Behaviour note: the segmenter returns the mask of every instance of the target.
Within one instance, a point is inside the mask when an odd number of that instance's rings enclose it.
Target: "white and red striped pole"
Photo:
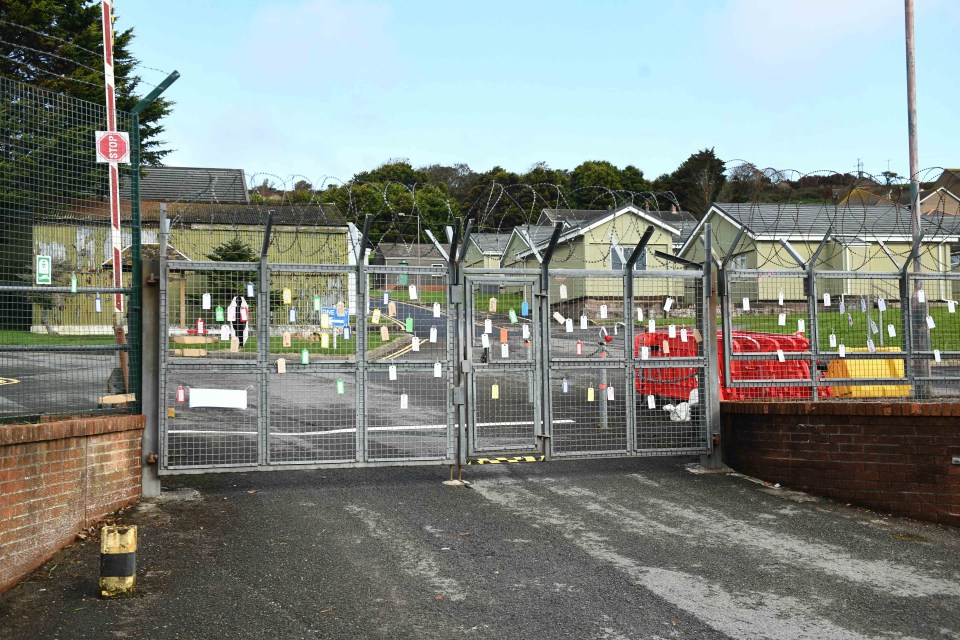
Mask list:
[[[117,132],[116,121],[115,86],[113,51],[113,28],[112,24],[113,0],[102,0],[102,19],[107,128],[109,132]],[[119,172],[117,161],[109,161],[109,182],[111,225],[111,244],[113,260],[113,287],[122,287],[122,236],[120,222]],[[114,293],[114,311],[118,314],[123,313],[123,296],[119,293]]]

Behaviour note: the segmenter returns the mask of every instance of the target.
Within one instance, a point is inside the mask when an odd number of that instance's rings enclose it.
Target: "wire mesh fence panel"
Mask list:
[[[452,336],[451,308],[448,293],[446,268],[414,267],[376,267],[370,266],[367,273],[366,346],[364,357],[367,361],[431,362],[448,360]]]
[[[366,461],[452,461],[454,453],[453,444],[453,416],[449,367],[438,361],[432,365],[410,364],[383,365],[379,364],[369,366],[365,372],[364,418],[365,426],[362,436],[365,445]]]
[[[568,361],[598,358],[624,360],[628,347],[625,341],[624,282],[622,271],[579,273],[567,270],[555,271],[550,272],[550,361]]]
[[[319,266],[295,270],[275,266],[270,268],[269,300],[270,304],[269,331],[269,354],[272,361],[282,357],[289,362],[318,363],[356,362],[357,350],[356,297],[351,291],[351,284],[356,282],[356,271],[336,270]]]
[[[259,304],[257,294],[258,265],[237,263],[196,263],[187,267],[178,262],[168,269],[162,303],[166,314],[166,343],[164,347],[166,362],[172,364],[239,362],[257,360],[257,319]]]
[[[532,366],[491,365],[484,368],[475,369],[471,384],[472,412],[472,452],[515,451],[519,452],[537,450],[539,446],[537,435],[539,431],[539,411],[537,395],[540,391],[539,380],[536,372]]]
[[[268,464],[338,462],[351,462],[357,460],[357,401],[358,389],[355,370],[318,370],[296,371],[294,366],[281,373],[272,373],[269,377],[269,419]]]
[[[641,454],[704,451],[708,450],[709,419],[708,395],[714,391],[718,373],[707,369],[707,340],[716,340],[718,336],[706,334],[710,323],[705,313],[703,276],[698,272],[677,272],[671,274],[643,272],[636,275],[633,281],[633,297],[629,301],[635,338],[633,348],[629,354],[633,370],[629,412],[635,422],[631,450]]]
[[[630,450],[627,427],[628,403],[632,401],[635,392],[629,387],[627,369],[607,367],[568,368],[563,371],[551,371],[550,380],[552,437],[551,442],[553,456],[563,456],[609,454],[624,454]]]
[[[140,286],[130,278],[132,232],[129,199],[119,202],[119,227],[113,232],[109,197],[109,164],[96,162],[95,132],[107,129],[105,107],[0,77],[0,143],[4,151],[0,164],[0,355],[0,420],[35,420],[42,416],[111,411],[135,411],[138,399],[131,396],[118,401],[104,396],[136,393],[139,376],[138,335],[129,334],[129,294]],[[117,112],[117,130],[129,131],[129,113]],[[120,165],[121,180],[129,181],[129,165]],[[115,313],[114,296],[120,296],[124,313]],[[122,258],[114,266],[113,251],[115,242]],[[114,267],[123,272],[119,281],[114,280]]]
[[[910,274],[908,289],[911,293],[911,311],[909,315],[910,335],[912,346],[912,371],[908,372],[912,379],[915,397],[925,399],[954,399],[960,395],[960,312],[956,299],[960,297],[960,273],[945,274]]]
[[[541,433],[541,344],[540,327],[536,320],[539,303],[535,296],[538,289],[532,277],[508,277],[476,274],[468,276],[465,288],[464,338],[470,373],[467,385],[468,403],[469,449],[471,453],[537,450],[540,444],[536,436]]]
[[[161,402],[164,418],[161,423],[162,461],[164,469],[244,467],[257,466],[260,460],[259,413],[261,408],[258,376],[255,371],[225,371],[207,367],[176,367],[167,369],[163,377],[161,392]]]
[[[885,399],[910,397],[911,389],[904,358],[894,356],[904,352],[903,311],[898,274],[822,272],[816,274],[815,308],[817,316],[818,358],[825,385],[818,390],[818,397],[825,399]]]

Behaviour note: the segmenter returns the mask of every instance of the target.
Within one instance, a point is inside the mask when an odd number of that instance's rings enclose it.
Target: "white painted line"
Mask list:
[[[408,425],[368,428],[368,432],[439,430],[447,429],[447,424],[439,425]],[[320,431],[282,433],[278,432],[269,432],[271,436],[299,437],[313,435],[328,435],[356,433],[356,428],[345,428]],[[168,430],[167,434],[203,434],[226,435],[257,435],[257,431],[233,431],[199,430],[181,429],[183,430]],[[528,426],[533,425],[534,421],[523,421],[511,422],[499,422],[477,423],[477,427]],[[553,420],[553,424],[570,424],[576,422],[572,419]],[[459,425],[453,424],[454,429]]]

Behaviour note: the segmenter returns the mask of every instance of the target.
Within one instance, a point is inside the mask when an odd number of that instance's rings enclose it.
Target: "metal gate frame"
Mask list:
[[[712,452],[717,409],[716,339],[712,321],[713,293],[711,263],[702,268],[673,271],[634,271],[634,265],[653,230],[644,235],[623,271],[550,269],[550,259],[561,231],[558,225],[538,271],[527,269],[460,269],[470,233],[469,221],[459,247],[458,229],[454,232],[446,267],[370,266],[361,258],[356,266],[339,265],[270,264],[266,259],[270,228],[269,221],[259,263],[168,261],[161,251],[159,329],[159,396],[160,474],[279,469],[299,469],[426,464],[465,464],[475,455],[514,453],[522,455],[537,454],[541,459],[638,456]],[[355,288],[349,294],[356,305],[356,349],[353,356],[327,358],[308,365],[315,373],[352,373],[355,377],[355,452],[350,458],[281,460],[271,452],[270,388],[275,366],[270,353],[271,321],[270,310],[272,277],[276,273],[301,274],[332,274],[346,276]],[[371,403],[378,402],[372,377],[386,371],[391,363],[369,359],[367,340],[372,295],[370,275],[426,277],[444,285],[446,312],[444,343],[436,362],[414,359],[396,362],[397,369],[425,376],[439,363],[445,418],[444,444],[437,453],[391,456],[371,453]],[[578,450],[560,450],[553,441],[554,429],[551,373],[596,368],[597,360],[578,360],[551,354],[551,278],[561,275],[622,281],[624,318],[624,352],[604,362],[605,368],[624,372],[626,441],[615,446]],[[531,365],[523,365],[533,373],[532,446],[487,446],[478,440],[478,400],[475,385],[479,373],[472,353],[473,321],[476,314],[472,292],[475,285],[487,283],[529,286],[532,297],[530,308],[532,327]],[[258,313],[256,319],[257,346],[255,358],[241,362],[172,362],[169,349],[170,306],[168,298],[172,272],[256,272]],[[171,462],[168,411],[171,407],[171,374],[247,374],[256,380],[256,430],[236,432],[245,437],[249,432],[256,441],[256,456],[245,460],[212,461],[183,465]],[[641,363],[634,351],[635,330],[633,320],[638,298],[633,289],[647,280],[667,278],[694,283],[694,307],[699,309],[698,325],[706,343],[697,358],[652,358]],[[643,368],[680,366],[697,369],[703,424],[695,442],[685,441],[679,446],[644,447],[640,437],[646,424],[636,405],[635,374]],[[359,246],[366,245],[367,225]],[[437,393],[432,381],[427,382],[431,393]],[[287,376],[299,376],[297,368]]]

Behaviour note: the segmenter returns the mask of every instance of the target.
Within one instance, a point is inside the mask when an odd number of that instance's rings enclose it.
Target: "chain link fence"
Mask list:
[[[107,129],[105,107],[0,77],[0,228],[0,421],[38,420],[54,416],[135,409],[136,402],[126,394],[134,394],[140,363],[136,335],[128,334],[130,316],[138,311],[128,304],[137,284],[131,279],[133,233],[130,198],[121,201],[123,287],[115,288],[112,278],[111,225],[107,163],[96,163],[95,131]],[[117,113],[117,130],[129,131],[132,122],[128,113]],[[117,293],[124,295],[124,314],[113,313],[113,297]],[[122,180],[129,183],[130,165],[120,165]]]

